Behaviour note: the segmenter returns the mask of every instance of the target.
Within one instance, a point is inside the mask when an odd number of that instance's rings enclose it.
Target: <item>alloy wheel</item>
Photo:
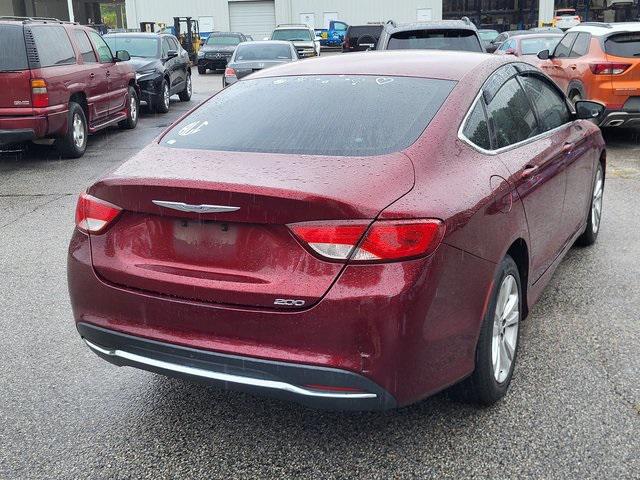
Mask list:
[[[492,340],[492,363],[495,380],[499,383],[505,382],[511,370],[515,354],[517,344],[520,315],[520,307],[519,294],[517,282],[514,276],[510,274],[505,277],[502,282],[498,294],[494,318]]]
[[[137,102],[135,97],[131,96],[130,99],[130,116],[131,120],[135,122],[137,118],[138,110]]]
[[[187,91],[189,98],[192,94],[192,84],[191,75],[187,75]]]
[[[73,114],[72,127],[72,132],[74,145],[79,149],[83,149],[86,137],[84,124],[81,117],[78,113]]]
[[[163,95],[164,104],[167,109],[169,108],[170,100],[169,88],[168,85],[165,84]]]
[[[592,216],[591,220],[593,233],[597,233],[598,232],[601,219],[603,199],[603,178],[602,169],[598,168],[595,181],[592,200],[591,215]]]

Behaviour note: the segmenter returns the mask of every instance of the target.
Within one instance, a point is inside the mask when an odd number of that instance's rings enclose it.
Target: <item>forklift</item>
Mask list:
[[[201,45],[201,41],[199,29],[199,22],[191,17],[174,17],[174,34],[184,49],[188,52],[190,60],[195,63],[197,60],[197,54]]]

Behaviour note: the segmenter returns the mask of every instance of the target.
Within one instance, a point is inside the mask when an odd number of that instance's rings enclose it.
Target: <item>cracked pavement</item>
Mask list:
[[[157,376],[128,368],[117,368],[99,359],[83,345],[73,326],[66,285],[66,250],[73,226],[76,195],[90,183],[144,146],[189,106],[173,100],[169,115],[143,115],[136,131],[110,130],[92,137],[84,159],[59,161],[47,147],[37,147],[23,157],[0,157],[0,479],[76,478],[387,478],[422,477],[443,478],[640,478],[640,188],[640,133],[626,130],[608,132],[608,172],[602,229],[598,243],[592,248],[571,250],[524,325],[514,380],[508,398],[492,408],[479,409],[457,402],[446,392],[407,408],[383,413],[347,413],[314,411],[299,406]],[[194,75],[194,104],[220,86],[220,75]]]

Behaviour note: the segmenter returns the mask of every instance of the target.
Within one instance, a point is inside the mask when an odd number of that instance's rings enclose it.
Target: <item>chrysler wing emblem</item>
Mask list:
[[[240,207],[230,206],[212,205],[204,204],[196,205],[179,202],[156,200],[152,200],[152,203],[161,207],[162,207],[185,212],[202,213],[223,213],[236,211],[240,209]]]

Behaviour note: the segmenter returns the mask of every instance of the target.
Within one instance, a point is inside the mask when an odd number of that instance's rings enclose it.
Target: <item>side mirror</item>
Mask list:
[[[579,100],[575,102],[576,118],[579,119],[595,120],[598,124],[601,118],[605,111],[605,106],[602,104],[597,102],[584,100]]]
[[[129,61],[131,58],[129,53],[125,50],[119,50],[116,52],[116,56],[114,60],[115,61],[117,62],[122,61]]]
[[[548,49],[546,49],[539,52],[538,51],[537,57],[541,60],[546,60],[550,58],[551,57],[550,53]]]
[[[178,56],[178,52],[175,50],[169,50],[167,53],[167,59],[171,59],[176,57]]]

